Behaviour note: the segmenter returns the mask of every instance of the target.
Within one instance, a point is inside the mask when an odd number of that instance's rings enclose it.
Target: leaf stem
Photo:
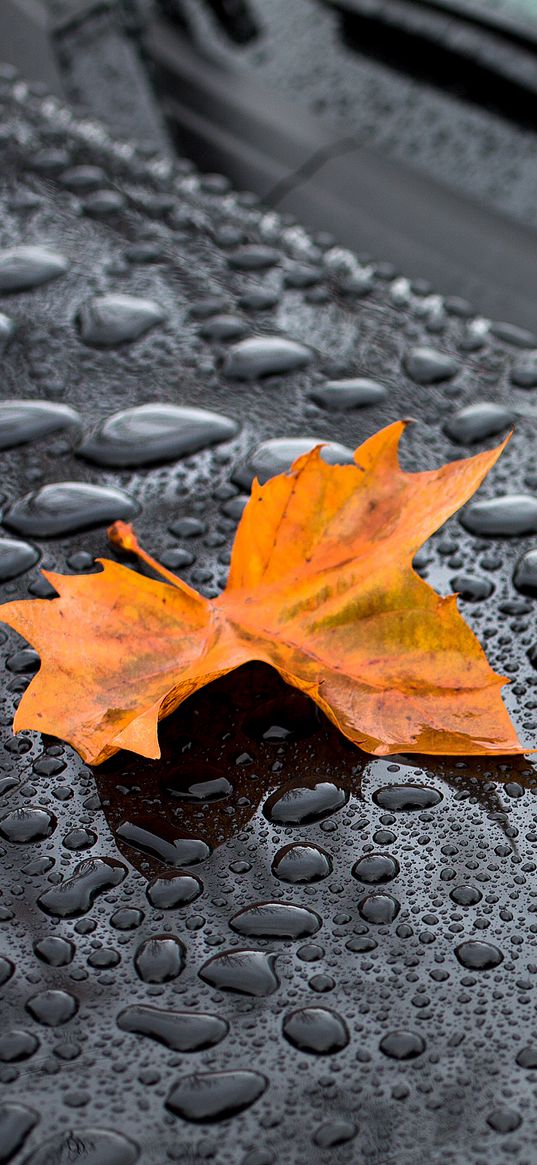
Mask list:
[[[140,546],[133,527],[128,523],[118,520],[108,528],[107,535],[110,542],[115,548],[132,553],[172,585],[184,592],[199,600],[199,594],[185,582],[162,565]]]

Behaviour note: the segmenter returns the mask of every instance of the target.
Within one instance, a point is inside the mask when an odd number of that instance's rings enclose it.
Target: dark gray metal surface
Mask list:
[[[430,762],[424,758],[373,760],[348,745],[332,726],[264,669],[252,667],[214,685],[162,725],[163,761],[151,764],[126,754],[91,772],[66,745],[35,733],[11,734],[12,711],[36,664],[8,631],[0,646],[3,681],[0,761],[1,943],[0,1121],[9,1165],[83,1161],[88,1165],[160,1165],[169,1161],[239,1165],[486,1165],[536,1162],[535,892],[535,768],[532,761]],[[535,497],[536,337],[476,320],[461,299],[443,299],[375,264],[365,270],[351,252],[235,194],[226,182],[115,142],[96,124],[80,123],[60,104],[1,79],[0,258],[2,329],[2,397],[67,404],[79,412],[79,424],[3,450],[2,521],[23,496],[62,481],[124,490],[140,509],[136,524],[143,543],[209,595],[221,588],[242,496],[234,483],[258,443],[276,436],[357,444],[383,424],[409,413],[420,420],[406,435],[401,457],[407,469],[423,469],[496,441],[479,412],[469,429],[458,413],[478,401],[502,404],[517,418],[517,432],[481,495],[492,499],[512,491]],[[477,537],[454,520],[428,545],[418,567],[440,591],[463,589],[464,611],[496,667],[513,680],[507,699],[522,733],[535,740],[535,602],[513,586],[514,563],[535,545],[535,535]],[[225,414],[240,426],[234,440],[147,468],[101,468],[79,455],[79,442],[117,410],[153,402],[204,408]],[[262,380],[234,380],[222,370],[239,339],[223,339],[222,312],[245,337],[292,339],[311,348],[310,363]],[[93,556],[106,555],[105,524],[90,507],[84,532],[55,505],[66,533],[46,537],[42,508],[32,510],[39,563],[69,573],[94,569]],[[326,380],[371,377],[386,388],[368,407],[329,411],[318,402]],[[171,879],[185,836],[200,839],[202,862],[188,867],[190,901],[170,907],[161,885],[148,889],[147,878]],[[153,321],[146,333],[120,345],[118,311],[110,320],[102,296],[149,298],[159,310],[130,306],[129,328]],[[268,938],[259,936],[259,914],[249,915],[251,935],[238,932],[237,912],[269,899],[285,904]],[[1,599],[35,595],[40,575],[27,559],[0,589]],[[282,880],[288,844],[322,849],[298,883]],[[147,1035],[148,1013],[131,1007],[174,1012],[175,1048]],[[238,1116],[194,1120],[225,1086],[228,1103],[252,1101]],[[372,884],[361,858],[387,854],[391,882]],[[99,189],[82,188],[79,166],[100,168]],[[238,994],[226,983],[244,946],[257,953],[241,961]],[[57,258],[25,253],[7,263],[5,249],[43,247]],[[216,779],[223,800],[206,800],[203,785]],[[475,445],[455,444],[446,428],[471,435]],[[310,937],[283,937],[297,918]],[[136,827],[152,831],[150,854]],[[229,950],[233,960],[206,965]]]

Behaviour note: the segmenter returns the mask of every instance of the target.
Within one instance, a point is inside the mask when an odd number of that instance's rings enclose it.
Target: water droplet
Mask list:
[[[239,299],[239,306],[245,310],[250,311],[268,311],[277,305],[280,299],[280,295],[277,290],[260,286],[255,286],[246,291]]]
[[[75,427],[81,424],[80,414],[68,406],[45,401],[21,400],[8,400],[0,403],[0,450],[8,449],[69,427]]]
[[[394,896],[378,892],[366,896],[359,901],[358,906],[361,915],[365,921],[378,925],[388,924],[394,921],[398,914],[400,909],[400,905],[398,901]]]
[[[131,518],[139,512],[139,505],[119,488],[76,482],[58,482],[46,486],[19,499],[12,504],[4,515],[4,524],[24,535],[40,537],[54,537],[69,533],[78,532],[91,527],[108,524],[120,518],[125,519]]]
[[[229,1071],[199,1073],[181,1078],[171,1089],[166,1099],[166,1106],[170,1111],[186,1120],[197,1122],[208,1122],[224,1120],[243,1111],[254,1103],[266,1090],[269,1081],[260,1073],[248,1070],[228,1070]]]
[[[242,380],[253,380],[263,377],[291,372],[304,367],[311,362],[313,355],[310,349],[299,343],[282,337],[253,337],[240,341],[231,347],[224,362],[224,374],[230,378]]]
[[[76,998],[71,994],[63,990],[50,989],[38,993],[29,999],[26,1004],[27,1011],[40,1023],[46,1026],[55,1027],[60,1026],[70,1021],[78,1011],[79,1004]]]
[[[259,446],[244,465],[238,467],[233,473],[233,480],[242,488],[249,489],[255,476],[263,484],[277,474],[288,472],[296,459],[311,451],[323,439],[316,437],[304,438],[279,438],[265,442]],[[327,442],[321,452],[322,459],[329,464],[349,464],[353,462],[352,450],[336,442]]]
[[[454,592],[458,594],[461,600],[467,602],[478,602],[487,599],[494,592],[494,587],[490,580],[482,577],[468,574],[460,574],[451,579],[450,584]]]
[[[352,1121],[340,1118],[327,1121],[317,1128],[313,1136],[313,1143],[322,1148],[331,1148],[350,1142],[357,1134],[358,1130],[356,1125]]]
[[[97,895],[121,883],[127,874],[127,870],[123,863],[111,858],[88,858],[78,864],[73,875],[57,885],[43,892],[38,899],[38,904],[44,912],[54,917],[65,918],[80,917],[89,910]]]
[[[327,877],[332,872],[332,859],[327,852],[314,844],[305,843],[292,843],[285,846],[276,853],[272,865],[272,872],[280,880],[291,883],[311,883],[319,881]]]
[[[34,950],[37,956],[48,965],[54,967],[59,967],[68,965],[72,962],[76,949],[74,943],[69,940],[59,936],[50,935],[34,943]]]
[[[515,416],[513,412],[501,405],[491,402],[478,402],[460,409],[444,426],[444,431],[454,442],[467,445],[482,441],[497,435],[514,424]]]
[[[537,353],[532,353],[520,357],[513,365],[510,378],[512,383],[519,387],[526,388],[532,388],[537,386]]]
[[[511,494],[469,503],[462,512],[460,520],[466,530],[481,537],[496,536],[510,537],[537,532],[537,498],[524,494]]]
[[[409,784],[395,785],[386,786],[373,793],[373,800],[380,807],[389,812],[413,811],[424,810],[434,807],[442,801],[442,795],[434,788]]]
[[[228,258],[229,265],[239,270],[244,270],[248,271],[265,269],[279,263],[281,256],[279,252],[273,248],[269,246],[261,244],[247,244],[236,249]]]
[[[109,294],[92,298],[81,306],[78,316],[81,338],[84,343],[93,347],[113,347],[139,339],[166,318],[166,313],[160,305],[152,300],[117,294]]]
[[[477,940],[469,940],[461,944],[456,948],[455,953],[459,963],[466,968],[473,970],[487,970],[492,969],[500,965],[504,957],[501,951],[493,944]]]
[[[297,939],[317,933],[321,925],[321,919],[315,912],[307,908],[284,902],[262,902],[244,908],[232,917],[229,924],[233,930],[248,937],[283,939]]]
[[[500,321],[495,321],[490,324],[490,331],[492,335],[506,343],[523,348],[537,348],[537,336],[530,331],[517,325],[508,322]]]
[[[23,844],[41,841],[51,836],[57,825],[57,819],[54,814],[42,807],[27,805],[6,814],[0,821],[0,836],[13,843]]]
[[[245,335],[248,329],[247,323],[239,317],[229,314],[218,314],[209,318],[199,329],[199,334],[205,339],[223,342],[230,342],[234,340],[238,340]]]
[[[189,874],[178,874],[173,876],[156,878],[147,886],[146,895],[151,905],[157,909],[172,909],[187,905],[197,899],[203,892],[203,884],[199,878]]]
[[[0,357],[3,355],[11,341],[16,331],[16,326],[13,320],[5,314],[0,312]]]
[[[186,947],[178,938],[165,935],[157,935],[149,938],[140,944],[134,958],[134,965],[139,976],[145,983],[160,984],[165,983],[178,977],[185,965],[186,953]]]
[[[171,533],[179,538],[189,538],[201,535],[206,532],[206,524],[197,518],[185,516],[171,523],[168,528]]]
[[[518,561],[515,566],[513,577],[513,581],[514,585],[519,592],[533,597],[537,597],[537,549],[527,551]]]
[[[2,1165],[10,1161],[18,1150],[21,1149],[29,1134],[39,1120],[38,1114],[26,1106],[13,1103],[0,1104],[0,1149]]]
[[[233,792],[233,786],[224,776],[216,775],[218,771],[207,766],[206,771],[201,770],[197,777],[204,775],[205,779],[192,779],[195,773],[191,770],[183,774],[178,774],[172,778],[165,778],[164,787],[174,798],[188,802],[206,802],[217,801],[228,798]],[[215,775],[211,776],[212,771]]]
[[[315,286],[321,281],[324,275],[324,271],[321,267],[305,264],[297,263],[293,263],[288,265],[284,273],[284,282],[287,287],[300,290],[309,288]]]
[[[398,876],[400,870],[399,863],[390,854],[372,853],[364,856],[357,861],[352,869],[353,876],[358,880],[366,884],[380,884],[389,882]]]
[[[537,1046],[527,1046],[519,1051],[516,1058],[516,1062],[519,1066],[529,1070],[533,1070],[537,1069]]]
[[[118,1014],[117,1022],[120,1029],[150,1038],[177,1052],[189,1052],[198,1051],[215,1046],[223,1040],[229,1031],[229,1023],[212,1014],[165,1010],[152,1006],[143,1006],[130,1006]]]
[[[450,893],[450,897],[457,905],[468,906],[475,905],[482,900],[482,895],[476,888],[471,885],[461,885],[454,888]]]
[[[0,293],[7,294],[29,290],[55,279],[68,271],[69,263],[63,256],[38,246],[21,246],[0,251]]]
[[[11,961],[3,956],[0,956],[0,986],[5,985],[12,977],[15,971],[15,966]]]
[[[349,799],[348,791],[330,782],[326,781],[317,783],[311,787],[300,785],[288,787],[282,794],[279,790],[270,796],[263,807],[264,815],[275,824],[294,825],[302,825],[323,820],[343,807]]]
[[[220,442],[230,440],[237,434],[239,427],[236,422],[225,416],[202,409],[178,407],[172,404],[146,404],[121,411],[109,417],[81,447],[79,452],[83,457],[100,465],[121,467],[146,465],[184,457]]]
[[[88,1165],[133,1165],[138,1159],[140,1150],[134,1142],[121,1134],[110,1130],[91,1128],[70,1128],[43,1142],[25,1161],[25,1165],[49,1165],[53,1162],[63,1165],[69,1165],[76,1160]]]
[[[310,393],[311,398],[320,406],[330,411],[349,411],[356,408],[361,408],[377,404],[384,400],[388,394],[385,386],[374,380],[366,378],[350,378],[330,381],[314,387]]]
[[[34,1034],[23,1030],[12,1030],[0,1035],[0,1061],[4,1063],[20,1062],[29,1058],[35,1053],[39,1046],[39,1041]]]
[[[287,1014],[283,1020],[282,1031],[288,1042],[301,1051],[322,1055],[331,1054],[342,1050],[349,1042],[349,1032],[343,1019],[334,1011],[318,1007],[308,1007],[298,1009]]]
[[[420,385],[434,384],[454,377],[459,367],[456,361],[447,355],[429,347],[416,347],[409,350],[405,355],[403,363],[406,370],[411,378]]]
[[[217,989],[257,997],[262,997],[272,994],[280,984],[274,969],[276,958],[274,954],[245,949],[232,949],[212,957],[199,971],[200,978]]]
[[[94,165],[83,164],[66,169],[61,175],[60,180],[65,187],[74,191],[87,191],[100,188],[106,181],[106,174],[102,168]]]
[[[0,538],[0,582],[16,578],[27,570],[39,560],[39,553],[36,548],[26,542],[10,538]]]
[[[173,827],[157,818],[140,818],[129,821],[124,821],[117,828],[117,836],[137,850],[150,855],[171,866],[180,867],[205,861],[211,853],[210,848],[203,839],[177,836],[173,831]]]
[[[522,1118],[519,1113],[514,1110],[506,1108],[497,1108],[490,1113],[487,1118],[487,1124],[495,1131],[504,1134],[514,1132],[522,1123]]]
[[[379,1046],[382,1053],[389,1057],[400,1061],[404,1061],[414,1059],[424,1053],[426,1045],[424,1039],[419,1035],[413,1032],[404,1030],[398,1030],[387,1033],[381,1040]]]
[[[125,207],[125,197],[120,191],[111,189],[98,189],[85,198],[82,204],[83,209],[86,214],[96,218],[104,218],[108,216],[117,214]]]
[[[39,668],[40,662],[37,652],[30,648],[24,648],[11,655],[6,661],[6,666],[8,670],[15,674],[35,674]]]

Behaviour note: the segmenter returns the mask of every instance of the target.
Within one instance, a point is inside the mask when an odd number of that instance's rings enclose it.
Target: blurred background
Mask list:
[[[535,302],[534,252],[537,223],[537,4],[532,0],[2,0],[0,7],[0,59],[16,67],[24,77],[63,97],[81,114],[103,119],[119,137],[137,138],[150,149],[186,154],[205,172],[223,173],[238,190],[250,190],[281,212],[290,212],[311,229],[328,231],[343,244],[432,284],[437,292],[469,298],[476,310],[531,329]]]

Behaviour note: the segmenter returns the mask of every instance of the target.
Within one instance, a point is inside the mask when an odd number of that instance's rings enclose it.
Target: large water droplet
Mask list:
[[[39,1047],[39,1041],[34,1034],[23,1030],[11,1030],[0,1035],[0,1061],[6,1063],[21,1062],[31,1057]],[[0,1161],[2,1160],[1,1155],[2,1150],[0,1141]]]
[[[249,489],[255,476],[262,484],[275,475],[289,471],[295,460],[309,452],[321,442],[322,438],[313,437],[303,438],[278,438],[261,443],[249,458],[245,465],[239,467],[232,473],[233,480],[242,488]],[[336,442],[326,442],[321,451],[321,456],[326,463],[334,465],[349,464],[353,463],[353,454],[351,449]]]
[[[394,1059],[402,1061],[414,1059],[423,1053],[426,1047],[424,1039],[418,1034],[407,1030],[398,1030],[387,1033],[380,1041],[380,1050],[387,1056]]]
[[[3,1164],[11,1161],[17,1151],[21,1149],[30,1132],[39,1121],[39,1117],[36,1112],[25,1106],[14,1103],[0,1104],[0,1160]]]
[[[515,417],[514,413],[502,405],[491,402],[478,402],[461,409],[450,419],[444,427],[444,431],[454,442],[467,445],[482,441],[497,435],[514,423]]]
[[[276,824],[295,825],[302,825],[322,820],[336,812],[346,804],[350,793],[330,782],[319,782],[311,787],[300,785],[288,788],[282,793],[278,791],[270,797],[264,805],[263,812],[268,819]]]
[[[73,875],[57,885],[43,892],[38,899],[38,904],[44,912],[54,917],[65,918],[79,917],[89,910],[97,895],[121,883],[125,878],[127,870],[124,864],[114,859],[97,857],[86,859],[78,864]]]
[[[417,383],[423,385],[434,384],[453,377],[458,370],[458,363],[449,356],[429,347],[416,347],[409,350],[405,355],[403,363],[406,370],[412,379]]]
[[[465,529],[479,536],[518,536],[537,531],[537,498],[524,494],[513,494],[469,503],[462,512],[460,520]]]
[[[533,597],[537,597],[537,549],[527,551],[518,561],[515,566],[513,577],[513,582],[516,588],[519,592]]]
[[[398,876],[400,870],[399,863],[390,854],[372,853],[364,856],[357,861],[352,869],[352,873],[355,878],[365,884],[381,884],[389,882]]]
[[[400,905],[397,899],[392,895],[378,892],[370,894],[361,899],[358,906],[361,915],[366,921],[377,925],[388,924],[394,921],[398,914],[400,909]]]
[[[170,866],[179,867],[205,861],[209,856],[211,851],[206,842],[199,838],[176,836],[172,826],[157,818],[139,818],[121,823],[117,829],[117,836],[137,850],[155,857]]]
[[[492,583],[489,579],[468,574],[462,574],[454,577],[450,580],[450,584],[454,592],[458,594],[461,600],[467,602],[477,602],[485,600],[493,593],[494,587]]]
[[[248,937],[283,939],[297,939],[317,933],[321,925],[321,919],[315,912],[307,908],[284,902],[262,902],[243,909],[233,916],[229,924],[233,930]]]
[[[229,1031],[229,1024],[224,1020],[211,1014],[165,1010],[149,1005],[129,1006],[118,1015],[117,1022],[120,1029],[150,1038],[177,1052],[191,1052],[198,1051],[214,1046],[223,1040]]]
[[[53,813],[42,807],[27,805],[6,814],[0,821],[0,836],[13,843],[23,844],[41,841],[51,836],[57,825],[57,819]]]
[[[322,1148],[332,1148],[349,1142],[357,1135],[358,1129],[356,1125],[350,1120],[340,1118],[331,1120],[324,1123],[318,1127],[313,1136],[313,1143]]]
[[[320,1055],[332,1054],[342,1050],[349,1042],[349,1033],[346,1025],[342,1018],[334,1011],[318,1007],[308,1007],[298,1009],[289,1013],[284,1017],[282,1028],[284,1036],[292,1045],[300,1050]]]
[[[28,543],[10,538],[0,538],[0,581],[6,581],[22,574],[38,561],[39,555],[37,549]]]
[[[90,527],[107,524],[121,518],[126,520],[139,513],[139,506],[128,494],[118,488],[75,482],[58,482],[44,487],[17,500],[9,507],[4,516],[4,524],[21,534],[38,537],[55,537],[63,534],[81,531]]]
[[[504,1134],[513,1133],[522,1123],[522,1117],[518,1112],[512,1109],[504,1108],[496,1108],[487,1116],[487,1124],[495,1131]]]
[[[224,374],[230,378],[242,380],[253,380],[266,376],[281,374],[302,368],[311,362],[313,355],[310,349],[299,343],[282,337],[253,337],[241,341],[231,347],[224,363]]]
[[[79,451],[83,457],[100,465],[121,467],[146,465],[187,456],[217,443],[232,439],[238,431],[239,425],[228,417],[202,409],[178,407],[172,404],[146,404],[121,411],[109,417],[81,447]]]
[[[39,246],[22,246],[0,251],[0,293],[6,294],[28,290],[48,282],[64,274],[68,269],[70,263],[62,256]]]
[[[8,400],[0,403],[0,451],[64,429],[80,425],[81,421],[80,415],[69,406],[45,401],[21,400]]]
[[[274,969],[276,955],[247,949],[233,949],[214,956],[199,970],[200,977],[217,989],[257,997],[262,997],[272,994],[280,984]]]
[[[275,265],[280,261],[281,257],[280,253],[275,249],[269,246],[262,244],[246,244],[239,247],[228,256],[228,261],[231,266],[239,270],[262,270]]]
[[[373,793],[373,799],[377,805],[387,811],[392,812],[425,810],[434,806],[441,802],[443,796],[434,788],[409,784],[403,785],[392,785],[381,788]]]
[[[193,1122],[210,1122],[223,1120],[243,1111],[255,1102],[263,1094],[269,1082],[261,1073],[248,1070],[229,1070],[218,1072],[206,1072],[184,1077],[171,1088],[166,1100],[166,1107],[176,1115]]]
[[[272,872],[280,880],[294,884],[304,883],[308,884],[319,881],[327,877],[332,872],[332,859],[328,853],[312,843],[292,843],[280,849],[274,858],[272,865]]]
[[[133,1165],[138,1160],[140,1151],[138,1146],[131,1140],[121,1134],[108,1129],[71,1127],[42,1143],[25,1161],[25,1165],[65,1165],[78,1161],[84,1165]]]
[[[156,935],[147,939],[138,947],[134,959],[134,965],[139,976],[144,982],[154,984],[162,984],[176,978],[184,968],[186,956],[186,947],[177,937],[165,935]]]
[[[72,1019],[77,1012],[79,1005],[77,999],[71,994],[63,990],[50,989],[38,993],[29,999],[26,1004],[26,1009],[38,1022],[46,1026],[55,1027],[64,1025]]]
[[[199,334],[205,339],[226,342],[237,341],[249,330],[247,325],[244,320],[239,317],[229,314],[218,314],[209,318],[199,329]]]
[[[160,305],[152,300],[117,294],[109,294],[92,298],[80,307],[78,318],[81,338],[85,344],[95,347],[113,347],[134,341],[140,338],[165,319],[166,313]]]
[[[173,876],[156,878],[147,886],[146,895],[151,905],[157,909],[173,909],[190,904],[203,893],[203,884],[200,879],[193,875],[187,874],[178,874]]]
[[[492,969],[500,965],[504,957],[501,951],[494,945],[490,943],[478,940],[469,940],[457,946],[455,953],[458,960],[463,967],[473,970],[485,970]]]
[[[388,394],[385,386],[372,379],[358,377],[338,380],[329,381],[314,387],[311,391],[310,396],[317,404],[330,411],[349,411],[356,408],[361,408],[377,404],[384,400]]]

